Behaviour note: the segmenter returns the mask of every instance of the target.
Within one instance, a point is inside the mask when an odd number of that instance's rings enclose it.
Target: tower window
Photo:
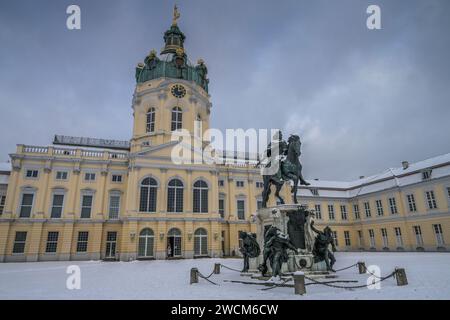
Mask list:
[[[147,113],[146,116],[146,132],[154,132],[155,130],[155,108],[150,108]]]
[[[182,112],[181,108],[177,107],[175,107],[172,109],[171,126],[171,131],[173,131],[178,130],[182,128]]]

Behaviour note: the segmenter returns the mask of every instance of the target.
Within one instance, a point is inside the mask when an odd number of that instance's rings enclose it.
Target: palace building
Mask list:
[[[204,133],[209,129],[212,106],[208,92],[207,68],[201,58],[195,66],[189,60],[184,47],[185,36],[178,27],[176,13],[171,28],[164,33],[165,45],[159,56],[154,49],[135,69],[136,85],[132,103],[134,124],[131,140],[123,141],[57,136],[50,146],[18,145],[10,163],[0,165],[0,262],[21,261],[79,260],[99,259],[128,261],[136,259],[159,259],[230,256],[239,254],[238,231],[254,232],[256,228],[252,218],[261,205],[262,178],[254,163],[243,155],[224,153],[224,158],[231,157],[234,162],[177,164],[172,161],[172,149],[181,142],[172,140],[173,132],[184,129],[203,146],[206,142]],[[329,225],[333,229],[339,250],[448,251],[450,246],[450,153],[413,164],[404,162],[401,167],[387,170],[380,174],[350,182],[310,180],[311,185],[299,187],[298,202],[316,211],[316,223],[319,228]],[[283,187],[283,197],[290,203],[289,187]],[[272,196],[268,206],[277,205]]]

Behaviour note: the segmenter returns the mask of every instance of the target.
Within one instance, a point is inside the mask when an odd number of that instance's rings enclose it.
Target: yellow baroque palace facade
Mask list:
[[[174,164],[171,151],[180,143],[171,139],[174,131],[185,129],[196,139],[195,128],[203,134],[210,126],[209,120],[211,108],[206,67],[201,59],[194,67],[189,61],[183,47],[185,37],[175,22],[164,35],[165,44],[160,59],[154,50],[136,68],[136,86],[132,103],[134,122],[132,139],[122,141],[56,136],[53,144],[46,146],[18,145],[16,152],[10,155],[12,162],[0,166],[0,262],[21,261],[79,260],[99,259],[128,261],[136,259],[158,259],[231,256],[239,254],[238,231],[256,232],[253,216],[261,204],[262,179],[254,164],[244,157],[232,157],[233,163],[212,163]],[[450,240],[450,154],[411,164],[404,162],[400,168],[389,169],[380,174],[350,182],[310,180],[311,186],[300,186],[298,198],[300,204],[316,211],[316,223],[320,228],[329,225],[333,229],[339,250],[416,251],[448,251]],[[290,202],[289,187],[283,187],[282,192],[285,199]],[[277,205],[272,196],[268,206]]]

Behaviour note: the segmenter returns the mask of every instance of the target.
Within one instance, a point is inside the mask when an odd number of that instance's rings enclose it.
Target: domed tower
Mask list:
[[[203,136],[204,131],[209,128],[209,120],[211,105],[208,90],[209,79],[207,77],[208,70],[203,60],[199,59],[196,65],[191,64],[184,48],[185,36],[176,23],[180,15],[175,5],[174,9],[172,25],[164,34],[164,44],[160,57],[154,49],[145,57],[144,62],[138,63],[135,74],[136,84],[132,105],[134,118],[133,135],[131,142],[131,152],[137,152],[149,147],[170,142],[173,131],[185,129],[194,137],[194,131],[198,139]]]

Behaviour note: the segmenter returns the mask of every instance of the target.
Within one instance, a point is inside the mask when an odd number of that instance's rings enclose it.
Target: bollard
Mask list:
[[[215,263],[214,268],[214,274],[220,274],[220,267],[221,267],[220,263]]]
[[[397,282],[397,286],[403,286],[408,284],[406,273],[404,268],[396,268],[395,271],[396,278]]]
[[[303,272],[298,271],[293,274],[294,284],[294,291],[296,295],[302,295],[306,293],[305,280],[305,276]]]
[[[190,284],[197,283],[198,283],[198,269],[196,268],[191,268],[190,277]]]
[[[359,261],[358,264],[359,274],[363,274],[366,273],[366,269],[365,262]]]

